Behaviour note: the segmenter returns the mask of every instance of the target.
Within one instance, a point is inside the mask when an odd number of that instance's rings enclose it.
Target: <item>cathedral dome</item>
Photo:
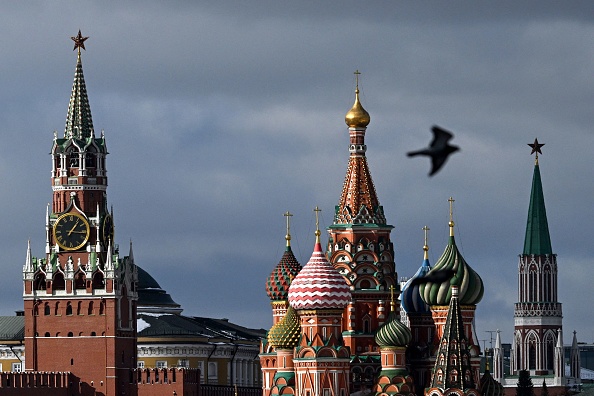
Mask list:
[[[483,376],[481,377],[480,381],[479,390],[483,396],[504,396],[504,390],[502,384],[495,380],[490,373],[488,365],[488,360],[487,362],[487,366]]]
[[[471,305],[477,304],[481,301],[484,291],[484,286],[481,278],[468,264],[458,250],[454,240],[453,231],[451,231],[449,242],[443,254],[438,260],[432,270],[428,273],[427,278],[434,279],[440,278],[442,274],[452,273],[447,279],[437,281],[428,280],[420,284],[420,289],[421,297],[426,304],[431,305],[448,305],[452,295],[452,287],[456,285],[459,289],[459,295],[458,299],[460,304]],[[453,230],[453,221],[450,226]]]
[[[406,282],[402,289],[400,297],[401,299],[401,305],[407,314],[416,313],[429,313],[430,311],[429,306],[422,300],[420,293],[420,284],[416,280],[425,276],[431,269],[428,258],[425,258],[422,265],[413,276],[413,277]]]
[[[137,308],[138,312],[169,313],[180,314],[183,310],[180,305],[175,302],[172,298],[147,271],[143,270],[140,266],[136,265],[138,273],[138,299]]]
[[[351,299],[351,294],[350,289],[342,275],[331,265],[322,251],[321,243],[318,241],[315,246],[313,254],[308,262],[293,280],[290,286],[288,296],[290,305],[296,310],[307,309],[341,309],[345,307]]]
[[[368,112],[363,108],[359,100],[359,89],[357,88],[355,92],[356,94],[355,103],[345,116],[345,122],[349,127],[356,128],[362,128],[366,127],[370,122],[370,116]]]
[[[287,246],[285,251],[280,261],[271,273],[266,282],[266,291],[270,299],[274,301],[285,300],[288,298],[288,292],[292,277],[295,278],[302,268],[293,253],[290,246]]]
[[[410,329],[400,321],[395,311],[391,311],[387,321],[381,326],[378,329],[375,336],[375,341],[379,347],[405,347],[410,343],[412,336]]]
[[[301,330],[298,316],[295,310],[290,305],[284,318],[274,325],[270,330],[267,336],[267,339],[270,345],[278,349],[291,349],[295,347],[299,341],[300,331]]]

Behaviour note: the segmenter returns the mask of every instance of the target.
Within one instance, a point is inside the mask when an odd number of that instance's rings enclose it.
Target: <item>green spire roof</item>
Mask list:
[[[82,66],[80,51],[78,55],[73,85],[67,116],[64,136],[66,139],[73,138],[82,139],[94,137],[93,125],[91,113]]]
[[[523,253],[525,255],[539,255],[552,254],[552,250],[547,219],[540,173],[538,162],[535,164],[534,170],[527,225]]]

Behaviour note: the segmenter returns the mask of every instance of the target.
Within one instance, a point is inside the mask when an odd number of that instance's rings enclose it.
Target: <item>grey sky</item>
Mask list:
[[[0,315],[22,308],[22,266],[29,237],[36,256],[44,254],[44,209],[51,198],[49,153],[54,129],[62,135],[76,59],[70,39],[81,28],[87,49],[82,56],[95,130],[105,129],[108,147],[109,203],[114,206],[117,241],[123,255],[131,238],[137,263],[152,274],[188,314],[228,318],[243,325],[267,328],[271,325],[270,304],[264,290],[265,279],[281,257],[284,246],[284,211],[293,212],[293,247],[302,265],[309,259],[314,242],[314,206],[324,209],[322,224],[328,227],[340,194],[348,157],[348,132],[343,117],[354,101],[354,69],[361,70],[361,101],[372,117],[367,132],[368,159],[378,194],[393,230],[398,276],[411,276],[422,263],[423,225],[430,226],[430,261],[435,264],[447,241],[448,197],[455,197],[456,240],[466,260],[483,277],[487,291],[477,310],[478,339],[487,338],[486,330],[501,329],[505,341],[512,337],[518,254],[522,251],[534,160],[526,144],[537,138],[545,144],[540,162],[553,249],[558,254],[560,298],[564,312],[565,343],[575,328],[581,341],[594,342],[594,324],[591,313],[593,248],[589,237],[594,219],[591,151],[594,147],[594,4],[590,2],[348,2],[183,2],[131,1],[110,3],[33,1],[0,4],[0,117],[4,144],[0,145],[0,173],[4,187],[0,192],[0,242],[3,250]],[[405,153],[428,144],[433,123],[455,132],[454,143],[462,148],[434,178],[428,178],[429,160],[406,158]]]

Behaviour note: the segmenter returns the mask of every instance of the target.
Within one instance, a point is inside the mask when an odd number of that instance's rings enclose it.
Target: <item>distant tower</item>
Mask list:
[[[398,295],[399,288],[395,269],[393,245],[389,238],[393,226],[387,224],[383,209],[379,202],[371,176],[366,157],[365,133],[370,120],[369,114],[360,103],[358,81],[357,79],[354,104],[345,117],[345,121],[349,128],[350,139],[348,168],[339,202],[335,209],[333,224],[327,228],[330,235],[327,250],[327,255],[331,263],[345,278],[352,292],[352,303],[348,306],[343,319],[345,332],[343,335],[345,344],[357,358],[354,360],[367,359],[359,356],[372,353],[379,355],[374,339],[374,332],[386,319],[385,304],[390,298],[389,287],[394,286]],[[379,370],[378,363],[372,371]],[[377,373],[370,372],[371,377]]]
[[[299,342],[295,350],[293,362],[295,373],[296,395],[345,396],[350,395],[350,349],[344,346],[342,340],[342,318],[344,310],[351,298],[351,293],[344,279],[325,257],[320,241],[319,223],[316,218],[316,242],[311,258],[293,281],[289,289],[289,302],[292,308],[296,310],[300,319],[301,333]]]
[[[539,167],[538,154],[542,154],[541,147],[545,144],[539,144],[537,139],[529,145],[536,154],[523,254],[520,255],[518,267],[518,301],[515,305],[514,315],[515,321],[511,373],[517,375],[520,370],[529,370],[532,376],[547,375],[554,375],[554,385],[563,385],[563,362],[556,368],[555,349],[558,343],[558,336],[562,328],[562,307],[558,300],[557,278],[558,274],[556,255],[552,250]]]
[[[429,229],[426,225],[423,229],[424,233],[423,260],[422,264],[412,278],[408,280],[402,288],[401,296],[401,305],[406,314],[412,334],[412,340],[409,345],[408,352],[409,357],[408,362],[413,367],[413,371],[412,375],[415,381],[415,386],[417,394],[422,395],[424,390],[429,384],[434,363],[432,356],[435,342],[434,338],[435,334],[435,325],[429,305],[425,303],[421,297],[420,293],[418,280],[427,275],[431,269],[428,256],[429,247],[428,244],[428,233]]]
[[[64,136],[59,138],[55,132],[51,151],[52,161],[51,180],[53,195],[51,210],[48,205],[45,223],[46,237],[45,258],[33,258],[29,245],[23,272],[24,288],[26,371],[71,372],[80,379],[80,395],[101,394],[109,396],[134,393],[135,386],[130,379],[130,369],[136,367],[136,331],[137,271],[131,255],[120,260],[118,250],[113,240],[114,234],[113,217],[107,206],[106,144],[104,135],[95,136],[83,72],[80,51],[86,39],[80,32],[73,38],[78,54],[73,86],[67,116]]]

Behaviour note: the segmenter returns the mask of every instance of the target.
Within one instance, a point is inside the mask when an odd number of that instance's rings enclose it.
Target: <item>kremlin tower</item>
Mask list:
[[[25,324],[26,372],[73,372],[78,378],[76,394],[100,394],[110,395],[133,394],[135,386],[130,380],[131,369],[136,368],[136,331],[137,271],[131,255],[120,260],[118,246],[114,244],[114,219],[107,206],[106,140],[102,132],[100,138],[95,135],[82,67],[81,54],[86,38],[79,33],[73,38],[78,53],[73,85],[63,138],[54,133],[52,148],[51,182],[53,194],[52,204],[48,207],[45,222],[45,257],[34,258],[29,245],[23,271]]]

